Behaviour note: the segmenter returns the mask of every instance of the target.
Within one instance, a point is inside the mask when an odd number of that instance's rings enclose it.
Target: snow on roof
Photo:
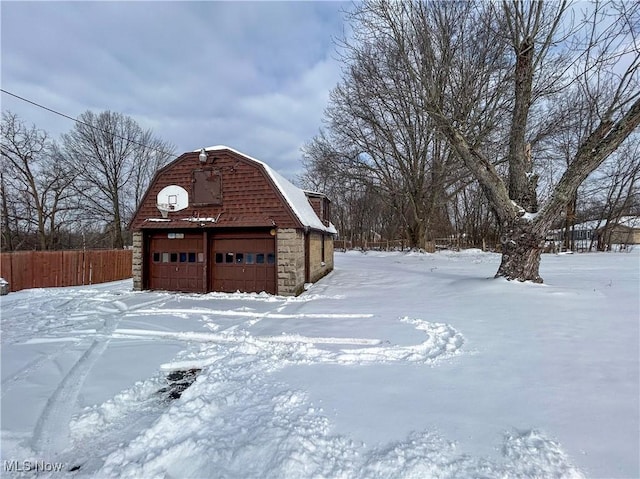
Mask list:
[[[327,198],[325,197],[327,196],[323,193],[315,191],[307,190],[303,190],[304,193],[308,196],[314,196]]]
[[[640,228],[640,217],[638,216],[623,216],[618,223],[619,225],[626,226],[632,228]]]
[[[270,177],[297,217],[304,226],[310,228],[327,232],[331,234],[338,233],[333,224],[330,223],[328,227],[319,219],[308,200],[304,191],[291,183],[265,163],[230,147],[223,145],[217,145],[205,148],[206,151],[213,151],[228,150],[251,160],[261,165]],[[193,151],[198,153],[202,149],[198,149]]]

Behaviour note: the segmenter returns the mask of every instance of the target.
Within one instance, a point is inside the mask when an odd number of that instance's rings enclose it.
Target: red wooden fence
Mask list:
[[[71,251],[29,251],[6,253],[0,254],[0,276],[10,283],[10,291],[17,291],[29,288],[87,285],[130,278],[132,274],[132,250],[73,250]]]

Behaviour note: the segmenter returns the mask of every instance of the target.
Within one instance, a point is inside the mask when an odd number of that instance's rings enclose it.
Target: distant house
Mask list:
[[[631,245],[640,244],[640,217],[636,216],[626,216],[619,218],[621,219],[613,224],[603,225],[596,229],[596,233],[599,241],[606,243],[608,245]]]
[[[592,246],[597,249],[604,250],[622,246],[640,244],[640,216],[624,216],[614,222],[608,222],[604,220],[593,220],[575,224],[569,231],[569,239],[575,244],[578,249],[586,249]],[[566,236],[564,228],[550,232],[548,239],[556,241],[562,241]]]
[[[330,200],[322,193],[306,192],[296,187],[264,163],[226,146],[216,146],[183,154],[156,174],[134,216],[129,228],[133,231],[133,276],[135,289],[154,289],[198,292],[221,291],[265,292],[284,295],[296,295],[303,291],[305,283],[317,281],[333,269],[333,236],[337,233],[330,221]]]

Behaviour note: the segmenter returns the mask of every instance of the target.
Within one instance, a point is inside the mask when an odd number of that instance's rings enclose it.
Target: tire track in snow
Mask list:
[[[429,364],[458,355],[465,342],[464,337],[456,330],[448,324],[427,322],[422,320],[403,317],[398,321],[410,324],[425,334],[425,339],[419,343],[408,345],[383,344],[383,340],[366,338],[311,337],[292,334],[277,336],[254,336],[246,332],[234,334],[220,333],[166,333],[162,332],[118,329],[113,336],[121,334],[125,337],[146,336],[150,337],[161,336],[194,341],[203,343],[201,351],[192,355],[192,359],[177,361],[161,365],[161,369],[167,371],[178,369],[202,369],[210,366],[219,360],[218,347],[241,350],[243,354],[249,352],[253,355],[267,357],[271,363],[272,368],[276,369],[286,364],[313,364],[328,363],[345,365],[402,362],[408,362]],[[356,348],[320,348],[319,345],[343,346],[348,344]],[[208,354],[211,349],[215,354]]]
[[[58,355],[67,349],[67,345],[63,345],[50,354],[43,354],[29,362],[9,377],[1,381],[1,393],[0,397],[4,397],[6,393],[12,390],[15,384],[25,376],[37,371],[40,367],[54,359]]]
[[[87,350],[74,365],[48,400],[34,430],[32,447],[46,459],[52,459],[67,446],[69,434],[69,422],[72,416],[72,411],[78,397],[79,392],[93,366],[106,349],[110,341],[106,340],[95,340]]]
[[[357,319],[372,318],[374,315],[370,313],[301,313],[287,314],[278,312],[285,306],[281,306],[275,313],[270,311],[264,312],[243,311],[233,310],[218,310],[202,308],[176,308],[159,310],[157,309],[142,309],[135,311],[135,316],[145,315],[149,315],[153,316],[159,313],[178,315],[194,315],[198,314],[207,315],[231,317],[270,319]]]
[[[226,333],[188,332],[157,331],[137,329],[115,329],[111,336],[115,338],[156,338],[171,339],[210,343],[214,342],[219,343],[237,343],[246,341],[248,336],[240,335],[233,335]],[[293,343],[326,344],[367,345],[378,345],[383,342],[378,339],[361,338],[317,337],[304,336],[297,334],[288,334],[290,335],[272,336],[251,336],[257,340],[269,343]]]
[[[97,337],[64,377],[48,400],[35,426],[32,441],[32,448],[44,458],[50,460],[66,449],[69,443],[69,426],[80,391],[93,367],[108,347],[113,333],[124,315],[129,311],[162,301],[162,298],[143,303],[130,308],[119,299],[106,304],[102,304],[95,309],[99,311],[98,315],[104,317],[103,327],[96,332]],[[100,301],[106,302],[100,297]]]

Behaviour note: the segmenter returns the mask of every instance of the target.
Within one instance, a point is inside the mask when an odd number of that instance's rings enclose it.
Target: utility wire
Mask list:
[[[0,88],[0,92],[4,93],[25,102],[75,122],[81,124],[98,131],[112,135],[118,138],[132,143],[142,147],[151,149],[152,150],[171,157],[175,156],[175,153],[163,151],[128,138],[119,135],[108,130],[103,129],[90,124],[83,121],[42,105],[33,101],[10,92],[4,89]]]

